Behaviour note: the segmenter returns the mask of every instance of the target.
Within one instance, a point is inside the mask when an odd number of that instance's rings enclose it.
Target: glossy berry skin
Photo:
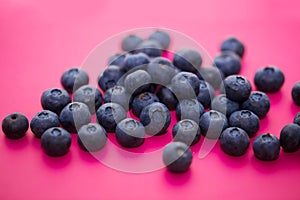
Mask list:
[[[2,121],[2,130],[3,132],[6,136],[7,137],[11,139],[18,139],[24,137],[28,129],[29,125],[29,123],[27,117],[21,113],[17,112],[15,112],[6,116]]]
[[[111,65],[113,66],[108,66],[100,75],[98,78],[98,84],[100,88],[104,91],[105,91],[110,88],[116,86],[120,78],[124,75],[124,73],[121,69],[120,67]]]
[[[274,66],[268,66],[258,70],[255,74],[254,81],[256,88],[261,91],[268,93],[274,93],[278,91],[279,91],[283,84],[285,79],[283,72],[278,68]]]
[[[224,114],[229,118],[232,113],[239,110],[240,108],[240,104],[237,102],[231,100],[227,98],[225,94],[220,94],[216,96],[215,97],[211,103],[211,109],[214,110],[218,111]]]
[[[162,87],[164,86],[160,87],[156,94],[159,99],[159,101],[167,106],[169,110],[175,110],[178,104],[178,101],[174,93],[171,91],[170,86]]]
[[[196,122],[192,120],[188,119],[184,119],[182,120],[177,122],[173,127],[172,132],[173,140],[182,142],[188,145],[188,146],[193,145],[199,142],[201,134],[200,133],[200,128]]]
[[[241,64],[240,57],[234,53],[230,51],[224,51],[214,58],[214,63],[217,68],[223,73],[225,77],[239,73],[241,69]]]
[[[300,126],[296,124],[289,124],[285,126],[284,126],[280,133],[280,144],[284,151],[287,152],[295,152],[299,149],[300,143]]]
[[[216,90],[218,90],[219,89],[224,78],[224,77],[223,73],[217,68],[212,66],[210,67],[204,67],[199,69],[197,75],[198,73],[198,77],[201,77],[200,80],[202,79],[207,82]]]
[[[199,123],[200,118],[204,112],[204,108],[202,104],[197,101],[197,99],[182,99],[178,104],[176,110],[176,116],[177,120],[188,119],[194,120],[197,123]]]
[[[136,35],[131,34],[129,35],[124,38],[123,39],[121,43],[121,47],[123,51],[132,51],[136,50],[137,46],[143,41],[143,39]]]
[[[123,53],[117,53],[109,57],[108,62],[108,66],[114,65],[115,66],[119,66],[122,70],[123,71],[124,71],[123,66],[124,61],[125,57],[125,54]]]
[[[62,127],[66,130],[71,133],[78,133],[76,132],[80,129],[79,128],[86,124],[90,123],[91,119],[91,114],[90,114],[88,106],[83,103],[79,102],[73,102],[69,104],[62,110],[62,111],[59,117]]]
[[[71,137],[69,133],[65,130],[62,128],[56,127],[51,128],[47,129],[41,137],[41,145],[45,153],[49,155],[49,156],[53,156],[55,157],[64,155],[68,152],[71,145]]]
[[[222,42],[221,47],[221,51],[231,51],[235,53],[240,57],[242,58],[244,54],[245,48],[242,42],[236,38],[235,37],[231,37],[226,39]]]
[[[231,75],[224,79],[224,90],[221,92],[225,92],[227,98],[233,101],[240,102],[242,102],[248,99],[250,95],[252,88],[250,83],[244,76],[236,75]]]
[[[61,78],[61,83],[65,90],[66,90],[70,93],[72,93],[77,89],[82,86],[88,84],[89,80],[88,74],[84,71],[82,69],[76,68],[72,68],[63,73],[63,74]]]
[[[131,148],[140,146],[144,142],[145,132],[144,126],[139,122],[138,121],[131,118],[127,118],[119,122],[116,128],[116,137],[117,141],[120,145],[124,147]]]
[[[247,134],[243,129],[236,127],[229,127],[222,132],[220,139],[220,145],[222,150],[227,154],[234,156],[240,156],[244,154],[248,148],[250,143],[250,140]]]
[[[162,48],[161,44],[154,40],[144,40],[144,41],[140,43],[137,47],[137,52],[141,52],[146,54],[150,57],[160,57],[162,55],[163,47]]]
[[[231,115],[229,119],[229,125],[233,127],[238,127],[242,129],[247,133],[250,138],[254,136],[258,131],[260,126],[260,121],[257,115],[256,115],[252,112],[248,110],[241,110],[233,113]]]
[[[171,120],[171,118],[170,113],[167,107],[163,104],[158,102],[155,102],[143,108],[140,117],[140,122],[144,125],[146,133],[149,135],[160,135],[165,134],[170,124]]]
[[[150,40],[154,40],[158,42],[159,44],[160,42],[160,44],[164,50],[167,50],[170,44],[171,39],[168,33],[162,30],[156,30],[155,32],[151,33],[148,39]]]
[[[40,138],[45,131],[50,128],[55,127],[59,127],[60,125],[59,116],[58,118],[57,114],[51,111],[47,110],[43,110],[43,111],[38,112],[32,119],[30,123],[30,128],[33,134],[38,138]]]
[[[126,54],[123,65],[123,67],[125,71],[129,71],[134,69],[137,68],[141,68],[147,65],[150,61],[150,59],[146,54],[142,53],[133,54],[127,53],[129,54]]]
[[[41,104],[43,108],[43,109],[52,111],[58,115],[59,115],[61,111],[67,104],[71,103],[71,99],[67,91],[63,89],[57,88],[52,88],[43,92],[41,99]]]
[[[75,102],[79,102],[83,103],[87,105],[91,114],[94,114],[99,107],[101,106],[103,98],[101,92],[95,87],[90,85],[86,85],[81,87],[73,93],[73,101]]]
[[[129,106],[131,103],[131,95],[127,93],[126,88],[122,86],[117,85],[105,91],[104,96],[104,103],[116,103],[120,105],[127,111],[129,110]]]
[[[211,102],[211,101],[214,97],[215,90],[213,88],[210,84],[202,80],[200,80],[199,91],[199,92],[197,96],[197,100],[204,106],[205,109],[210,108]]]
[[[132,112],[135,116],[140,117],[140,115],[142,111],[143,108],[155,102],[159,102],[159,101],[158,97],[154,94],[149,92],[144,92],[146,93],[142,93],[134,97],[132,104]]]
[[[280,151],[280,143],[279,139],[275,136],[269,133],[265,133],[258,136],[257,136],[252,145],[255,156],[259,159],[265,161],[270,161],[275,160],[278,158]]]
[[[296,124],[300,126],[300,112],[298,112],[294,118],[293,123]]]
[[[214,110],[209,110],[211,111],[206,112],[201,116],[199,124],[201,130],[201,134],[207,138],[210,139],[218,139],[220,136],[223,130],[227,128],[228,127],[228,123],[227,119],[225,115],[219,112]]]
[[[268,96],[263,92],[257,91],[252,91],[248,99],[242,103],[242,109],[247,110],[249,110],[255,114],[261,119],[265,117],[267,114],[270,108],[270,100]]]
[[[96,114],[98,123],[108,132],[115,132],[115,129],[118,123],[124,119],[126,118],[126,112],[124,108],[120,105],[115,103],[105,103],[97,110]]]
[[[80,148],[85,151],[91,152],[95,152],[101,150],[105,145],[107,141],[107,135],[105,129],[98,124],[96,123],[90,123],[88,124],[83,126],[79,129],[78,133],[78,137],[77,141],[79,145]]]
[[[137,70],[127,75],[125,79],[124,80],[124,86],[127,92],[132,95],[140,93],[146,90],[146,91],[150,90],[152,79],[148,72],[147,72],[144,70]]]
[[[200,81],[196,75],[190,72],[179,72],[172,78],[171,83],[170,85],[172,90],[178,99],[196,98],[199,92],[199,89]]]
[[[171,80],[175,75],[176,73],[176,69],[174,65],[167,59],[162,57],[157,57],[150,61],[150,62],[148,65],[147,70],[150,75],[152,78],[153,83],[158,84],[165,86],[169,84]]]
[[[174,173],[181,173],[186,172],[189,168],[192,162],[193,156],[191,151],[187,145],[185,143],[176,141],[178,142],[172,142],[165,146],[163,150],[163,158],[162,158],[165,165],[168,170]]]
[[[201,56],[196,50],[192,49],[182,49],[178,51],[177,51],[175,55],[174,54],[173,62],[174,66],[183,71],[191,72],[196,73],[198,69],[200,69],[202,62],[202,58]]]
[[[295,104],[299,106],[300,106],[300,82],[298,82],[293,86],[292,91],[292,98]]]

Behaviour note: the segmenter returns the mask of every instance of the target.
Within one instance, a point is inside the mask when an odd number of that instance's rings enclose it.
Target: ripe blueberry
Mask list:
[[[239,73],[241,69],[241,64],[239,56],[234,53],[230,51],[222,51],[218,56],[214,58],[214,63],[217,68],[223,73],[225,77]]]
[[[62,89],[56,88],[51,88],[53,89],[49,89],[43,92],[41,99],[41,102],[43,109],[48,110],[49,110],[56,113],[58,115],[59,115],[61,111],[67,104],[71,103],[71,99],[67,91]]]
[[[278,158],[280,151],[280,143],[279,139],[275,136],[269,133],[267,133],[257,136],[253,143],[252,147],[255,155],[258,159],[266,161],[276,160]]]
[[[18,139],[24,136],[28,129],[29,125],[29,123],[27,117],[21,113],[17,112],[15,112],[8,115],[3,119],[2,124],[2,128],[3,132],[8,138],[13,139]]]
[[[177,122],[173,127],[172,132],[173,140],[182,142],[188,145],[188,146],[196,144],[198,142],[199,142],[201,134],[200,133],[200,128],[196,122],[190,119],[184,119],[182,120]]]
[[[72,68],[63,73],[63,74],[61,78],[61,83],[64,88],[65,89],[70,93],[72,93],[77,89],[82,86],[88,84],[89,80],[88,74],[84,71],[82,69],[76,68]]]
[[[176,53],[173,59],[173,64],[179,69],[183,71],[194,72],[195,74],[200,67],[202,63],[202,58],[201,56],[196,50],[192,49],[182,49],[177,52]]]
[[[296,124],[289,124],[285,126],[284,126],[280,134],[280,143],[284,151],[289,152],[295,152],[299,149],[300,141],[300,126],[299,126]]]

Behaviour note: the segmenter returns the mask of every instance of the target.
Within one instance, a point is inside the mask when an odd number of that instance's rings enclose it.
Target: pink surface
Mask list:
[[[291,1],[218,1],[184,1],[180,3],[153,0],[144,4],[140,1],[65,1],[61,2],[29,0],[3,0],[0,6],[0,27],[1,105],[0,120],[10,112],[21,111],[31,119],[41,108],[39,101],[41,93],[47,88],[60,86],[59,80],[62,73],[72,66],[80,66],[88,54],[95,46],[109,37],[122,31],[138,27],[155,26],[174,29],[188,35],[204,46],[212,56],[217,54],[220,42],[228,35],[235,35],[246,44],[247,50],[243,63],[242,74],[247,76],[252,82],[255,71],[266,64],[277,65],[286,74],[286,81],[281,91],[270,96],[272,106],[267,118],[261,121],[259,133],[270,132],[278,136],[282,127],[286,124],[292,122],[294,116],[300,109],[292,103],[290,92],[294,83],[299,80],[300,25],[299,2],[295,0]],[[273,162],[264,162],[256,160],[251,149],[244,156],[236,158],[225,155],[217,144],[207,157],[201,160],[196,157],[202,141],[193,148],[194,159],[190,170],[184,174],[172,174],[163,169],[151,173],[137,174],[119,172],[101,164],[89,154],[80,150],[76,142],[76,135],[72,135],[73,142],[70,152],[65,156],[58,158],[50,158],[41,151],[39,140],[33,137],[31,131],[19,141],[9,140],[0,133],[0,199],[151,199],[299,199],[300,161],[300,151],[292,154],[281,152],[279,159]],[[153,142],[147,142],[143,148],[148,149],[157,148]],[[171,136],[164,136],[166,142]]]

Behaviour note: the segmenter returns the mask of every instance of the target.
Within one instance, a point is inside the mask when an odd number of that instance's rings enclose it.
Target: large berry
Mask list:
[[[146,66],[150,61],[149,57],[146,54],[142,53],[133,54],[127,53],[129,54],[126,54],[123,65],[124,69],[124,70],[128,71],[132,70],[136,68],[141,68]]]
[[[269,133],[267,133],[257,136],[253,143],[253,150],[256,157],[261,160],[268,161],[274,160],[278,158],[280,151],[280,143],[279,139],[275,136]]]
[[[175,141],[179,141],[184,143],[188,145],[188,146],[196,144],[198,142],[199,142],[201,134],[200,133],[200,128],[196,122],[192,120],[188,119],[184,119],[182,120],[177,122],[174,126],[172,130],[172,134],[174,142]]]
[[[197,101],[197,99],[182,99],[178,104],[176,110],[176,116],[177,120],[187,119],[191,119],[198,123],[202,114],[204,113],[204,108],[202,104]]]
[[[13,113],[12,113],[5,117],[2,122],[2,130],[3,132],[8,138],[13,139],[18,139],[24,136],[28,129],[29,125],[29,123],[27,117],[21,113],[17,112]]]
[[[173,59],[173,64],[179,69],[183,71],[193,72],[197,72],[198,68],[199,70],[202,63],[202,58],[201,56],[196,50],[192,49],[182,49],[177,52],[176,53]]]
[[[270,100],[268,96],[263,92],[257,91],[253,91],[252,93],[251,91],[249,98],[245,101],[242,104],[242,109],[251,111],[255,114],[261,119],[265,117],[267,114],[270,108]]]
[[[61,78],[61,83],[64,88],[65,89],[70,93],[72,93],[77,89],[82,86],[88,84],[89,80],[88,74],[84,71],[82,69],[76,68],[72,68],[63,73],[63,74]]]
[[[232,37],[228,38],[222,42],[221,47],[221,51],[231,51],[235,53],[241,57],[242,58],[244,54],[245,48],[242,42],[236,38],[235,37]]]
[[[238,75],[231,75],[224,79],[224,92],[226,93],[226,97],[231,100],[233,101],[242,102],[246,100],[247,100],[250,95],[252,88],[250,83],[245,77]]]
[[[162,30],[156,30],[156,31],[150,34],[149,39],[149,40],[153,40],[157,41],[161,45],[164,50],[168,49],[171,40],[169,34],[166,32]]]
[[[43,92],[41,99],[41,104],[44,110],[49,110],[56,113],[58,115],[59,115],[61,111],[67,104],[71,103],[71,99],[67,91],[62,89],[56,88],[51,88],[53,89],[49,89]]]
[[[284,126],[280,134],[280,143],[284,151],[289,152],[294,152],[298,150],[299,149],[300,141],[300,126],[299,126],[296,124],[287,124],[289,125]]]
[[[162,57],[157,57],[150,61],[150,62],[148,65],[147,70],[150,75],[151,75],[152,79],[155,84],[159,84],[165,86],[170,83],[171,80],[176,73],[176,69],[174,65],[167,59]]]
[[[241,69],[241,63],[240,59],[238,55],[230,51],[223,51],[225,52],[221,52],[218,56],[214,58],[214,63],[217,68],[223,73],[225,77],[239,73]]]
[[[123,51],[132,51],[136,50],[137,46],[143,41],[143,39],[136,35],[132,34],[129,35],[124,38],[123,39],[121,43],[121,47]]]
[[[105,91],[104,96],[104,103],[116,103],[122,106],[125,110],[129,110],[129,106],[131,103],[131,99],[132,99],[130,94],[126,91],[125,87],[117,85]]]
[[[116,86],[118,82],[121,77],[122,77],[124,73],[120,67],[111,65],[112,66],[108,66],[100,75],[98,79],[98,84],[100,88],[104,91],[105,91],[110,88]]]
[[[298,82],[293,86],[292,91],[292,98],[295,104],[299,106],[300,106],[300,82]]]

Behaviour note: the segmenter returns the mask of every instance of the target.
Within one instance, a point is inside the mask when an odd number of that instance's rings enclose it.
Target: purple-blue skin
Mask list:
[[[123,68],[124,58],[125,60],[125,54],[123,53],[117,53],[113,55],[108,59],[108,66],[113,65],[118,66],[120,67],[122,71],[126,71]]]
[[[101,89],[105,92],[108,89],[115,86],[118,82],[120,78],[124,75],[124,73],[121,69],[120,67],[111,65],[112,66],[109,66],[99,75],[98,80],[98,84]]]
[[[142,111],[143,108],[155,102],[159,102],[159,101],[158,97],[154,94],[149,92],[144,92],[134,97],[132,104],[132,112],[135,116],[140,117],[140,115]]]
[[[58,88],[52,88],[43,92],[41,99],[41,104],[44,110],[49,110],[59,115],[61,111],[67,104],[71,103],[71,99],[70,96],[66,90]]]
[[[171,39],[169,34],[166,32],[162,30],[156,30],[155,32],[151,33],[148,39],[150,40],[154,40],[158,42],[162,46],[163,50],[167,50],[169,47]]]
[[[152,58],[155,57],[159,57],[161,56],[163,51],[163,46],[162,48],[161,44],[154,40],[145,40],[139,44],[136,49],[137,52],[141,52],[146,54],[150,57]]]
[[[289,124],[285,126],[284,126],[281,131],[280,134],[280,144],[284,151],[287,152],[295,152],[299,149],[300,143],[300,126],[296,124]]]
[[[178,104],[176,110],[176,117],[178,121],[184,119],[190,119],[196,122],[197,123],[199,123],[200,118],[204,112],[204,108],[202,104],[196,99],[182,99]]]
[[[202,58],[201,56],[196,50],[192,49],[182,49],[178,51],[177,51],[173,59],[173,64],[179,69],[183,71],[191,72],[195,73],[200,69],[202,62]]]
[[[298,112],[295,116],[293,122],[294,123],[300,126],[300,112]]]
[[[150,58],[144,53],[140,52],[141,53],[132,54],[130,53],[126,54],[123,65],[124,70],[128,72],[136,68],[140,68],[139,69],[145,66],[150,62]]]
[[[274,93],[280,90],[285,80],[285,78],[283,72],[278,68],[274,66],[267,66],[265,67],[260,69],[255,73],[254,82],[257,89],[264,92],[269,93]]]
[[[236,54],[230,51],[226,51],[222,52],[217,56],[214,59],[214,64],[224,75],[224,77],[231,76],[229,75],[234,75],[239,73],[241,69],[241,64],[240,57]]]
[[[226,39],[222,42],[221,47],[221,51],[231,51],[235,53],[241,58],[243,57],[245,50],[245,48],[242,42],[236,38],[235,37],[231,37]]]
[[[257,158],[264,161],[270,161],[275,160],[279,157],[280,149],[280,143],[279,139],[275,136],[269,133],[265,133],[256,137],[252,145],[253,150],[256,157]]]
[[[217,68],[212,66],[210,67],[206,67],[200,68],[197,72],[197,74],[200,80],[204,80],[210,84],[215,90],[217,90],[219,89],[224,78],[224,77],[223,73]]]
[[[291,95],[292,93],[292,98],[295,104],[299,106],[300,106],[300,82],[298,82],[293,86],[292,90]]]
[[[200,133],[200,128],[196,122],[190,119],[184,119],[182,120],[177,122],[173,127],[172,132],[173,140],[182,142],[188,145],[188,146],[193,145],[199,142],[201,134]]]
[[[27,117],[23,114],[18,112],[14,112],[6,116],[2,121],[2,130],[6,137],[12,139],[18,139],[24,137],[28,129],[29,125],[29,123]]]
[[[245,110],[249,110],[253,112],[255,114],[261,119],[263,119],[267,114],[270,108],[270,100],[268,96],[263,92],[257,91],[252,91],[248,99],[242,103],[241,107]]]
[[[148,72],[144,71],[146,70],[139,69],[139,70],[133,72],[127,75],[124,80],[124,86],[126,90],[129,94],[134,95],[143,91],[149,91],[151,87],[152,79]]]
[[[220,94],[216,96],[215,97],[211,103],[211,109],[214,110],[218,111],[226,115],[226,117],[230,117],[231,114],[236,111],[240,109],[240,104],[238,102],[232,101],[227,98],[225,94]]]
[[[124,38],[123,39],[121,43],[121,47],[123,51],[127,51],[130,52],[136,50],[137,46],[144,40],[142,38],[136,35],[132,34],[129,35]]]
[[[215,91],[211,85],[209,83],[202,80],[200,80],[199,91],[198,95],[197,96],[197,100],[203,105],[205,109],[210,108],[211,102],[211,101],[214,97],[215,93]]]
[[[169,110],[175,110],[178,104],[178,101],[176,97],[173,92],[169,89],[171,87],[169,86],[165,86],[167,87],[161,86],[157,92],[157,94],[156,94],[159,99],[159,101],[167,106]]]
[[[131,95],[126,91],[125,87],[117,85],[105,91],[104,96],[104,103],[116,103],[120,105],[127,111],[129,110],[129,106],[131,103],[131,99],[132,101]]]
[[[89,83],[89,78],[87,73],[81,69],[77,68],[72,68],[63,73],[63,74],[61,78],[61,83],[65,90],[66,90],[70,93],[71,93],[75,92],[78,88]]]

